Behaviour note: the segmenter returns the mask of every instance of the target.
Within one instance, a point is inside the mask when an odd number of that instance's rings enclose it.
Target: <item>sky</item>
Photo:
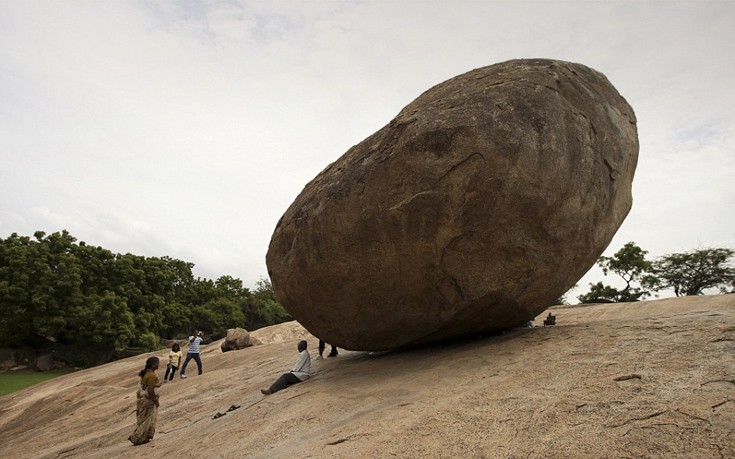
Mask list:
[[[194,276],[215,279],[225,274],[241,279],[248,288],[267,275],[265,254],[276,223],[307,183],[350,148],[388,123],[404,107],[430,87],[469,70],[517,58],[549,58],[581,63],[603,72],[636,111],[641,152],[633,185],[633,208],[606,251],[609,256],[631,240],[649,252],[649,258],[706,247],[735,247],[735,2],[731,1],[387,1],[248,1],[0,0],[0,237],[67,230],[79,240],[117,252],[148,256],[168,256],[194,263]],[[617,283],[594,267],[571,296],[586,292],[590,282]]]

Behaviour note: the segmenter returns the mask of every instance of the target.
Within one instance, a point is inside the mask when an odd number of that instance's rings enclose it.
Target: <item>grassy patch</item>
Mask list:
[[[18,371],[6,371],[0,373],[0,396],[8,394],[47,380],[69,373],[71,370],[61,371],[56,371],[40,372],[25,370]]]

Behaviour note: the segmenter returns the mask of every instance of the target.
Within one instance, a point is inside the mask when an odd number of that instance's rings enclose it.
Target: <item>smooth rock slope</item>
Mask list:
[[[313,361],[313,379],[267,397],[258,392],[295,361],[297,340],[306,336],[315,357],[317,341],[294,322],[251,332],[265,344],[222,354],[217,341],[203,348],[204,374],[166,384],[162,391],[157,435],[150,444],[134,447],[126,440],[134,425],[135,372],[143,366],[145,355],[70,374],[0,398],[0,458],[148,458],[179,457],[293,459],[298,458],[570,458],[637,457],[735,458],[735,294],[709,297],[689,297],[637,303],[551,309],[557,317],[557,326],[512,330],[504,334],[405,351],[376,354],[342,351],[338,358]],[[215,420],[211,417],[235,404],[241,407]],[[166,351],[155,353],[164,359]]]

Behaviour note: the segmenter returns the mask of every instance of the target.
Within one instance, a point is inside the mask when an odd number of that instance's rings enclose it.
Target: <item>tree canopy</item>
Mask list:
[[[194,328],[204,330],[213,340],[225,335],[227,328],[242,327],[250,330],[292,319],[275,298],[269,281],[261,279],[254,291],[244,288],[241,280],[225,275],[214,281],[195,277],[192,273],[193,263],[166,257],[146,257],[130,254],[116,254],[106,249],[79,242],[66,231],[49,234],[39,231],[32,238],[14,233],[0,242],[0,347],[32,346],[41,339],[73,344],[88,344],[111,349],[138,347],[148,350],[154,348],[160,338],[172,339],[186,336]]]
[[[735,251],[727,248],[706,248],[683,253],[675,253],[666,255],[657,260],[653,266],[653,275],[648,279],[648,283],[652,288],[661,289],[670,288],[674,290],[676,296],[701,295],[705,290],[716,288],[723,292],[730,288],[735,287],[735,269],[732,262]]]
[[[650,291],[643,287],[643,277],[651,271],[652,263],[646,259],[647,251],[643,250],[633,242],[628,242],[611,257],[599,257],[597,263],[603,270],[604,276],[611,272],[618,275],[627,284],[622,290],[606,285],[601,282],[590,284],[590,292],[579,296],[579,300],[584,303],[607,302],[634,302],[651,295]]]
[[[673,289],[676,296],[695,295],[703,294],[707,289],[718,289],[724,293],[730,289],[735,291],[735,269],[732,262],[735,251],[727,248],[710,248],[694,250],[689,252],[668,254],[653,261],[646,260],[647,251],[643,250],[633,242],[629,242],[611,257],[600,257],[597,262],[606,276],[610,271],[618,274],[627,284],[622,290],[601,283],[590,284],[590,291],[577,297],[582,303],[609,302],[633,302],[665,289]]]

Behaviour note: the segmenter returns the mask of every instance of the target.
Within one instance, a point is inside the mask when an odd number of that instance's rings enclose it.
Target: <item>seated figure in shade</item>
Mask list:
[[[268,389],[261,389],[261,392],[265,395],[269,395],[285,388],[290,385],[304,381],[309,378],[310,374],[311,359],[307,349],[307,342],[303,340],[300,340],[297,346],[299,352],[299,356],[293,368],[290,372],[282,374]]]
[[[550,313],[549,313],[546,319],[544,319],[544,326],[548,326],[555,325],[556,321],[556,316],[555,316]]]

